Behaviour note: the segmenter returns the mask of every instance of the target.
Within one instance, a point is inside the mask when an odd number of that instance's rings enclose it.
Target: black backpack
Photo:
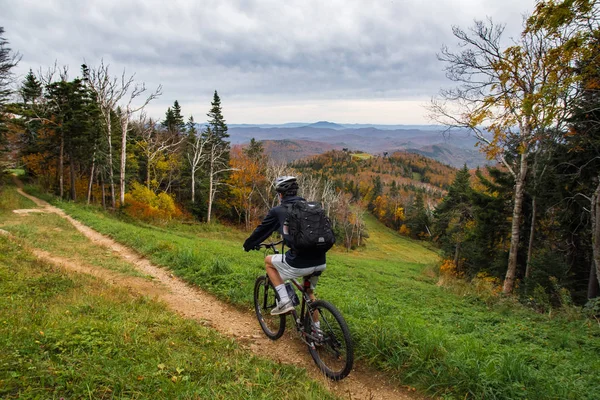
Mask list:
[[[325,252],[331,248],[335,242],[335,236],[332,230],[330,221],[319,202],[308,202],[303,200],[299,200],[287,206],[288,211],[288,215],[284,225],[284,232],[286,231],[285,226],[287,226],[287,232],[291,241],[290,246],[300,254],[304,253]]]

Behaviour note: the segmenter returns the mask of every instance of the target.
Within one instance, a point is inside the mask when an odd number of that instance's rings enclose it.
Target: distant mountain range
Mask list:
[[[341,149],[358,150],[374,154],[403,150],[424,155],[451,166],[460,168],[465,164],[471,168],[489,163],[475,146],[476,140],[467,130],[457,131],[445,135],[445,127],[431,125],[387,125],[339,124],[326,121],[321,121],[314,123],[290,123],[279,125],[229,125],[230,140],[234,144],[245,144],[253,138],[259,141],[265,141],[265,149],[275,159],[288,162],[311,155],[320,154],[332,149]]]

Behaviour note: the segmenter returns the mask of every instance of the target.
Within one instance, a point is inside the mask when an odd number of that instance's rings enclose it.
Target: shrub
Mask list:
[[[133,183],[131,191],[125,195],[125,203],[122,210],[128,215],[134,218],[148,222],[160,223],[164,223],[176,218],[180,218],[182,213],[171,196],[166,193],[162,192],[157,195],[151,190],[137,182]]]

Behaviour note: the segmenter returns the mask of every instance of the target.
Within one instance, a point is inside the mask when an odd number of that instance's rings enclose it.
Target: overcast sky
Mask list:
[[[162,84],[164,93],[148,107],[148,111],[153,117],[162,118],[167,107],[178,99],[186,119],[192,113],[197,121],[204,121],[215,89],[221,96],[224,114],[228,123],[267,123],[332,121],[342,123],[416,124],[429,123],[423,105],[447,83],[436,54],[443,44],[452,45],[456,43],[451,33],[452,24],[468,28],[474,19],[492,18],[494,22],[507,24],[505,36],[519,36],[523,14],[532,12],[534,0],[213,0],[144,1],[122,0],[0,0],[0,22],[12,49],[23,54],[17,73],[22,77],[31,68],[35,72],[55,64],[70,66],[70,78],[80,75],[80,66],[84,61],[91,67],[97,66],[102,58],[110,67],[112,74],[120,76],[124,69],[152,89]]]

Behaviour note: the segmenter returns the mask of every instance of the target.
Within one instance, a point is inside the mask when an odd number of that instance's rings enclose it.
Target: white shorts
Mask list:
[[[314,267],[302,268],[295,268],[291,266],[285,262],[285,258],[283,254],[276,254],[271,256],[271,262],[278,271],[281,277],[284,281],[287,280],[301,277],[313,274],[315,272],[320,272],[326,270],[326,264],[322,264]],[[311,285],[311,289],[315,289],[320,276],[312,276],[310,279]]]

